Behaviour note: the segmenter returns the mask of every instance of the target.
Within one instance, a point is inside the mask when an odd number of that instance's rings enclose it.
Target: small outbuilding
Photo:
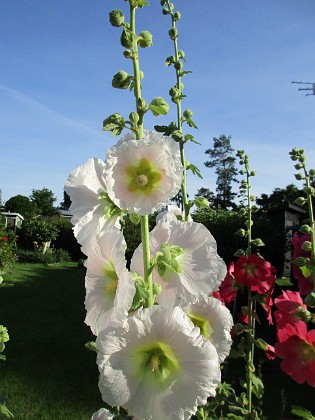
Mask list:
[[[1,212],[1,215],[4,217],[5,221],[5,228],[8,229],[12,229],[15,233],[17,229],[21,227],[24,220],[24,218],[21,214],[17,213],[9,212]]]

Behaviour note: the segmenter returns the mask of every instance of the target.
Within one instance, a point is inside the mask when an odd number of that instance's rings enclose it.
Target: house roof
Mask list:
[[[6,217],[21,218],[19,219],[24,220],[24,218],[21,214],[12,212],[1,212],[2,215]]]

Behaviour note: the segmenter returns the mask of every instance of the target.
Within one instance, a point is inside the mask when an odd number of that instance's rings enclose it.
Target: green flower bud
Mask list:
[[[294,165],[295,169],[299,170],[303,168],[303,164],[299,162],[300,163],[298,163]]]
[[[311,251],[312,247],[312,243],[309,241],[304,241],[302,244],[302,249],[306,251]]]
[[[152,46],[152,34],[148,31],[141,31],[138,38],[138,45],[142,48],[146,48]]]
[[[168,8],[163,8],[162,11],[163,16],[164,15],[168,15],[170,12]]]
[[[245,229],[241,228],[239,228],[235,233],[234,231],[234,235],[242,237],[245,237],[246,233]]]
[[[310,169],[309,171],[309,175],[312,176],[314,176],[315,174],[315,169]]]
[[[174,40],[178,37],[178,32],[177,28],[173,28],[168,31],[170,32],[168,32],[171,39]]]
[[[174,13],[174,19],[175,21],[180,20],[181,16],[181,13],[177,11],[177,12]]]
[[[175,62],[175,58],[174,56],[170,56],[166,58],[165,65],[168,66],[169,66]]]
[[[299,232],[306,234],[310,234],[312,232],[312,228],[309,225],[305,224],[301,226],[299,230]]]
[[[187,119],[191,119],[193,115],[193,113],[190,109],[186,109],[183,113],[183,116]]]
[[[299,257],[297,258],[293,260],[292,259],[292,263],[298,266],[298,267],[302,267],[306,266],[309,261],[309,259],[307,258]]]
[[[123,54],[125,58],[129,58],[132,59],[133,57],[133,52],[128,50],[125,50],[123,53]]]
[[[163,6],[167,4],[167,0],[160,0],[161,7],[162,6]]]
[[[251,171],[250,174],[250,176],[255,176],[256,174],[256,172],[255,171]]]
[[[126,89],[129,87],[130,83],[130,76],[125,71],[121,70],[115,75],[114,76],[112,80],[112,86],[115,88],[122,89]]]
[[[299,197],[292,203],[295,204],[299,206],[303,206],[307,201],[307,199],[303,197]]]
[[[109,13],[109,20],[112,26],[117,27],[118,27],[124,24],[124,17],[123,13],[119,10],[114,10]]]
[[[161,97],[157,97],[153,99],[149,105],[150,110],[152,111],[153,115],[158,116],[167,114],[169,110],[169,106],[167,102]]]
[[[246,254],[244,250],[242,249],[238,249],[233,255],[233,256],[238,257],[242,256]]]
[[[183,67],[183,63],[180,61],[176,61],[174,64],[174,68],[177,70],[181,70]]]
[[[139,120],[139,116],[137,112],[131,112],[129,115],[129,120],[133,123],[131,124],[135,125],[137,124]]]
[[[185,55],[184,51],[180,50],[178,53],[179,58],[185,61]]]
[[[126,25],[123,30],[120,39],[121,45],[126,48],[131,48],[133,44],[133,35],[129,28],[129,24],[128,27]]]
[[[294,175],[297,180],[301,180],[305,178],[304,177],[302,174],[298,173],[296,174],[294,174]]]
[[[154,283],[153,286],[153,293],[155,296],[159,295],[162,291],[162,286],[158,283]]]
[[[209,207],[209,203],[207,199],[205,197],[199,196],[197,198],[196,196],[194,201],[197,208],[207,208]]]
[[[120,114],[116,113],[111,115],[103,121],[103,130],[106,131],[111,131],[113,135],[119,135],[124,128],[125,126],[125,120]]]
[[[257,238],[251,241],[251,242],[254,246],[258,246],[258,247],[266,245],[263,243],[263,241],[259,238]]]
[[[239,164],[242,165],[244,165],[244,160],[240,160]]]

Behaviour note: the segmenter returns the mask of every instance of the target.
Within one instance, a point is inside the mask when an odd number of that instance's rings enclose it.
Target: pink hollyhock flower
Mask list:
[[[301,270],[297,265],[293,263],[292,265],[293,273],[294,278],[297,280],[301,295],[306,295],[311,292],[313,288],[313,284],[311,276],[307,277],[304,276]],[[299,235],[297,232],[295,232],[292,239],[293,249],[293,260],[299,257],[310,258],[310,252],[303,249],[302,246],[305,241],[310,241],[311,239],[310,235],[308,234]]]
[[[231,262],[229,266],[228,265],[227,273],[223,281],[220,286],[220,292],[219,290],[220,300],[224,300],[225,304],[226,304],[234,300],[236,296],[238,289],[239,291],[240,286],[237,282],[233,274],[234,272],[234,262]]]
[[[259,293],[267,293],[273,286],[275,282],[276,278],[274,272],[275,271],[271,264],[262,258],[255,254],[251,254],[248,256],[244,255],[244,256],[239,257],[235,265],[234,276],[237,282],[244,285],[248,287],[253,291],[257,291]]]
[[[268,344],[267,345],[267,349],[265,351],[266,357],[270,360],[274,360],[275,358],[275,348],[272,346]]]
[[[275,304],[278,310],[275,311],[274,314],[278,329],[283,327],[287,324],[293,324],[297,322],[301,321],[301,319],[298,315],[298,313],[304,310],[307,310],[307,306],[304,304],[299,292],[295,292],[289,290],[283,291],[282,295],[278,296],[275,300]]]
[[[284,359],[281,363],[281,368],[284,372],[292,377],[297,383],[302,384],[305,380],[310,386],[315,387],[315,330],[307,331],[306,323],[300,321],[292,325],[288,324],[277,332],[278,341],[275,346],[275,351],[277,356]]]

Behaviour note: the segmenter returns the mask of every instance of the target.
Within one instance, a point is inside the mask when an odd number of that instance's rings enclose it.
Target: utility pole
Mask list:
[[[300,82],[292,81],[293,84],[298,84],[306,87],[299,87],[299,91],[309,91],[312,93],[306,93],[306,96],[315,96],[315,83],[309,82]]]

